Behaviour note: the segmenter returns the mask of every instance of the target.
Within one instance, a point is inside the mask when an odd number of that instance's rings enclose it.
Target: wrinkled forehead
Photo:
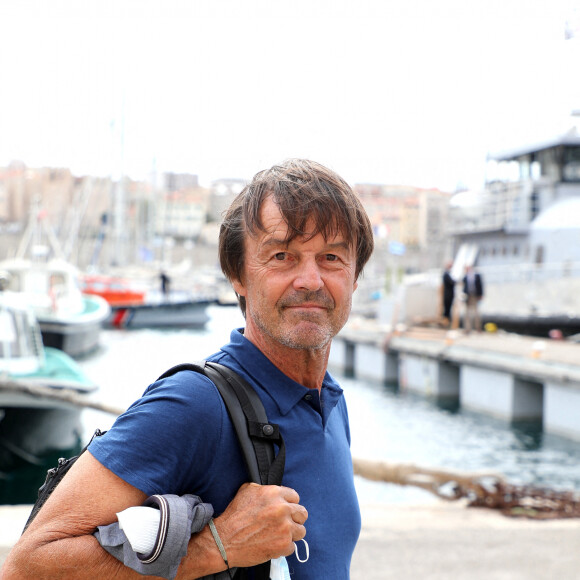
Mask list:
[[[322,204],[309,204],[309,208],[291,208],[279,203],[270,195],[263,202],[260,208],[254,228],[248,228],[251,237],[259,237],[264,234],[270,237],[275,237],[288,243],[296,239],[307,241],[320,234],[328,242],[338,241],[343,242],[350,247],[354,247],[355,243],[352,232],[348,225],[340,220],[332,209]]]

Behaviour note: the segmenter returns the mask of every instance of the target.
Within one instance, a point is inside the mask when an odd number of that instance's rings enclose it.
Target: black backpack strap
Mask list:
[[[201,363],[182,363],[171,368],[156,380],[165,378],[183,370],[191,370],[205,375],[215,384],[226,406],[238,439],[251,481],[260,484],[281,485],[285,462],[285,445],[278,426],[269,422],[263,405],[255,390],[248,382],[226,366],[213,362],[202,361]],[[269,580],[270,561],[248,569],[239,569],[235,576],[236,579]],[[279,446],[278,454],[274,454],[274,443]]]
[[[281,485],[285,463],[285,446],[278,425],[269,422],[262,403],[254,388],[243,378],[227,367],[218,363],[202,361],[198,363],[182,363],[171,368],[161,375],[157,380],[163,379],[183,370],[190,370],[206,375],[215,385],[223,399],[235,430],[249,474],[250,481],[260,484]],[[277,456],[274,451],[274,442],[279,448]]]
[[[205,369],[207,376],[212,379],[222,394],[231,416],[230,406],[226,400],[225,386],[224,379],[227,383],[229,389],[233,391],[238,400],[246,420],[246,424],[242,428],[242,435],[238,433],[240,441],[249,434],[253,452],[244,454],[252,480],[256,483],[281,486],[285,463],[285,445],[281,434],[278,425],[269,422],[262,403],[254,388],[247,381],[227,367],[218,363],[206,362]],[[274,442],[278,447],[278,454],[274,453]]]
[[[178,372],[184,370],[191,370],[197,372],[201,374],[205,374],[204,367],[206,361],[203,361],[199,363],[183,363],[176,365],[172,367],[166,371],[155,380],[157,381],[169,377]]]

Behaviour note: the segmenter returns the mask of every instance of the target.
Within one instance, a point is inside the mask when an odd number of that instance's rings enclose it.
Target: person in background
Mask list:
[[[162,294],[165,298],[169,295],[170,287],[170,279],[168,275],[167,275],[165,271],[162,271],[160,275],[161,285]]]
[[[473,329],[481,333],[481,320],[479,310],[479,303],[483,297],[484,293],[482,277],[478,272],[476,272],[473,266],[467,266],[465,275],[463,281],[463,290],[466,297],[466,308],[464,324],[465,331],[468,333]]]
[[[452,316],[452,309],[455,292],[455,281],[451,275],[452,262],[447,262],[442,279],[443,285],[443,317],[447,320],[447,324],[451,326]]]
[[[358,279],[375,246],[370,221],[356,194],[338,174],[313,161],[292,159],[257,174],[232,203],[220,227],[219,254],[222,270],[234,287],[246,326],[232,331],[229,343],[207,359],[230,367],[254,386],[272,423],[278,424],[286,446],[286,465],[282,486],[249,484],[233,426],[215,386],[206,376],[186,370],[152,384],[104,435],[94,440],[61,482],[6,559],[2,579],[125,579],[142,577],[106,552],[93,535],[97,527],[116,523],[118,513],[132,506],[140,506],[152,494],[194,494],[213,507],[214,519],[186,540],[186,551],[177,568],[177,580],[198,578],[211,574],[230,574],[230,568],[254,566],[285,555],[293,580],[349,580],[351,558],[360,532],[361,518],[354,483],[347,409],[342,389],[326,369],[332,340],[347,321]],[[306,537],[311,551],[307,561],[294,555],[294,543]],[[192,358],[202,359],[202,353],[192,353]]]

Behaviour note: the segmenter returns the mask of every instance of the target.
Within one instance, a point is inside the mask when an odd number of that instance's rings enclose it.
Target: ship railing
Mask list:
[[[519,283],[527,283],[544,282],[550,280],[580,279],[580,261],[568,261],[564,262],[545,263],[540,265],[519,263],[498,265],[476,266],[477,271],[482,275],[484,284]],[[443,271],[439,269],[432,269],[416,274],[408,274],[403,277],[405,286],[420,285],[428,285],[437,288],[441,283]],[[456,276],[456,281],[460,285],[463,278],[463,271],[460,276]]]
[[[480,194],[477,204],[471,207],[450,207],[448,231],[450,235],[456,235],[489,231],[505,230],[526,228],[529,224],[532,216],[530,199],[533,183],[529,181],[523,182],[507,182],[497,183]]]
[[[517,264],[491,265],[478,267],[478,271],[481,273],[485,283],[504,283],[527,282],[531,283],[551,280],[571,278],[580,278],[580,261],[565,261],[563,262],[557,262],[538,264]]]

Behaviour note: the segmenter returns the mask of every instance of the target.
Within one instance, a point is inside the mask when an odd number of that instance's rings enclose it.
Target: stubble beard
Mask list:
[[[351,300],[347,306],[345,315],[338,320],[334,317],[336,310],[335,304],[330,297],[317,295],[317,293],[311,293],[298,297],[282,299],[276,306],[277,318],[272,324],[264,320],[259,309],[252,318],[255,324],[260,331],[279,344],[288,348],[300,350],[319,350],[326,347],[346,323],[351,306]],[[326,310],[323,312],[303,313],[294,321],[288,309],[291,306],[295,306],[309,302],[317,303]]]

